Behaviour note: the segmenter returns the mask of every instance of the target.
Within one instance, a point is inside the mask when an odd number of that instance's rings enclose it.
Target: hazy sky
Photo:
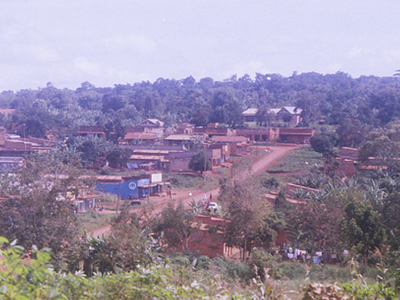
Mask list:
[[[347,72],[354,77],[366,75],[391,76],[400,66],[400,0],[249,0],[245,1],[225,0],[0,0],[0,90],[16,90],[27,88],[45,87],[47,82],[51,82],[58,88],[78,88],[82,82],[87,81],[97,86],[110,86],[147,80],[153,81],[160,77],[181,79],[191,75],[198,80],[204,77],[211,77],[217,80],[225,79],[234,74],[241,76],[247,73],[252,77],[257,73],[278,73],[287,76],[295,71],[299,73],[312,71],[323,73]]]

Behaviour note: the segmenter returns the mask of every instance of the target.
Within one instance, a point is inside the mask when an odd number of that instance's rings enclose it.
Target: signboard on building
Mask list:
[[[141,179],[137,181],[137,182],[139,186],[148,185],[150,182],[151,181],[147,178],[143,179]]]
[[[151,183],[152,183],[162,182],[162,173],[159,173],[155,174],[151,174]]]

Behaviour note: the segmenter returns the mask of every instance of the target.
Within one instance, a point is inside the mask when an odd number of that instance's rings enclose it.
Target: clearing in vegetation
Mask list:
[[[297,149],[290,153],[280,161],[274,166],[268,170],[268,173],[277,173],[298,172],[304,170],[310,170],[314,168],[319,168],[323,167],[323,159],[322,154],[315,151],[310,147],[304,147]]]

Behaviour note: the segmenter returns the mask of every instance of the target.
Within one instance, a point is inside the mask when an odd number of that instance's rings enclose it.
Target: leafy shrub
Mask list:
[[[251,262],[256,268],[257,274],[260,278],[263,281],[270,276],[274,276],[278,270],[276,260],[276,258],[268,252],[264,250],[260,249],[257,249],[251,253]]]
[[[204,273],[194,272],[191,267],[185,267],[167,264],[153,265],[146,268],[140,267],[135,271],[112,274],[96,274],[92,277],[88,278],[81,273],[55,273],[48,263],[50,259],[50,253],[46,250],[39,251],[34,248],[34,258],[24,261],[21,257],[24,249],[14,243],[9,244],[8,240],[0,237],[0,242],[2,246],[2,256],[0,260],[0,299],[56,299],[85,300],[94,299],[98,300],[115,299],[163,299],[167,300],[178,299],[259,299],[265,295],[266,287],[260,282],[255,282],[255,286],[244,293],[239,293],[231,291],[219,276],[208,276]]]
[[[239,280],[245,283],[249,283],[251,279],[255,278],[255,275],[253,267],[250,264],[243,262],[227,261],[222,257],[218,257],[212,260],[212,265],[217,267],[220,269],[220,273],[224,275],[224,279],[229,282],[233,282]]]

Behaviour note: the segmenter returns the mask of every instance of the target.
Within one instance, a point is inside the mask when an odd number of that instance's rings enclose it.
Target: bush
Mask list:
[[[0,237],[3,255],[0,260],[0,299],[58,299],[83,300],[96,299],[100,300],[113,299],[163,299],[167,300],[178,299],[259,299],[265,295],[265,286],[258,282],[255,288],[250,288],[244,293],[238,293],[229,289],[225,283],[217,276],[212,276],[202,273],[195,273],[191,268],[171,265],[152,265],[147,268],[140,268],[135,271],[112,274],[96,274],[92,277],[88,278],[81,273],[70,274],[56,273],[48,264],[51,254],[44,250],[34,250],[35,257],[23,262],[21,256],[25,250],[14,243],[9,244],[8,240]]]
[[[223,278],[229,282],[234,282],[239,280],[243,283],[249,283],[251,279],[255,278],[255,274],[252,265],[244,262],[227,261],[222,257],[218,257],[213,259],[211,265],[220,268],[220,273],[224,276]]]
[[[251,253],[251,263],[256,266],[257,275],[261,277],[259,278],[263,281],[267,278],[275,275],[278,269],[277,267],[276,258],[268,252],[262,249],[257,249]]]

